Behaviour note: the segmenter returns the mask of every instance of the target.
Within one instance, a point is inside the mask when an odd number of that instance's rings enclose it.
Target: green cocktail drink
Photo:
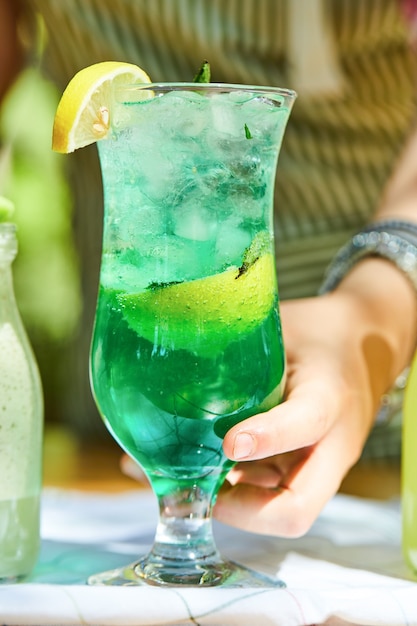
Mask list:
[[[230,320],[226,324],[213,319],[210,329],[200,330],[204,326],[205,306],[195,307],[196,319],[187,319],[189,302],[195,305],[197,301],[188,299],[186,292],[201,288],[201,296],[214,304],[219,296],[210,286],[211,282],[234,281],[250,305],[251,291],[246,291],[247,278],[238,278],[238,269],[229,269],[219,275],[171,286],[159,287],[137,294],[101,288],[93,353],[99,357],[94,365],[95,392],[99,400],[101,409],[118,441],[152,476],[189,480],[202,479],[215,480],[231,467],[222,450],[222,437],[231,425],[278,402],[281,398],[284,367],[283,350],[280,337],[272,254],[268,253],[257,262],[266,275],[265,306],[261,308],[262,319],[238,318],[241,306],[237,303]],[[151,324],[156,318],[161,336],[160,343],[154,343],[150,338]],[[160,480],[154,485],[158,491],[165,488]],[[247,314],[256,314],[247,306]],[[258,274],[256,266],[249,273]],[[179,317],[177,307],[184,315]]]
[[[95,399],[105,422],[120,445],[143,466],[160,502],[161,518],[152,552],[139,563],[110,577],[95,577],[92,582],[150,581],[156,584],[244,584],[245,569],[220,560],[211,536],[210,513],[214,498],[232,464],[223,454],[222,441],[227,430],[237,422],[276,405],[282,398],[285,375],[285,361],[279,317],[272,219],[273,188],[278,152],[295,94],[284,90],[223,85],[181,84],[122,89],[117,94],[111,136],[98,144],[105,196],[105,213],[100,286],[91,357],[91,378]]]

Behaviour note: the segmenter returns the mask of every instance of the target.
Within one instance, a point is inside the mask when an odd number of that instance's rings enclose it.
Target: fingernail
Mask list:
[[[253,437],[250,433],[242,432],[235,437],[234,443],[233,454],[234,459],[242,459],[251,455],[254,450],[255,446],[255,441]]]

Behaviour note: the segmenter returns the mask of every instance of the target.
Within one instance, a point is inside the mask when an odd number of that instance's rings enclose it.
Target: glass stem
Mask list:
[[[166,560],[197,561],[218,560],[219,556],[215,544],[212,531],[212,522],[211,518],[213,499],[217,487],[216,483],[209,485],[207,483],[203,486],[197,482],[182,484],[172,480],[172,491],[167,492],[166,478],[164,481],[164,494],[158,494],[158,481],[153,480],[153,485],[158,497],[160,517],[152,550],[154,557]]]

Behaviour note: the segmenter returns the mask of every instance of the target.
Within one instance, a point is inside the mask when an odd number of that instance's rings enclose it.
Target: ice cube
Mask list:
[[[219,267],[231,265],[240,265],[244,252],[251,242],[251,233],[242,228],[242,221],[238,216],[234,216],[222,223],[220,227],[216,241],[216,263]]]
[[[244,126],[243,126],[240,115],[237,115],[235,104],[232,102],[222,94],[218,94],[211,97],[211,125],[215,136],[219,133],[227,136],[241,137]]]
[[[199,206],[197,196],[179,207],[174,213],[173,222],[174,220],[174,232],[178,237],[198,241],[206,241],[212,239],[215,235],[217,227],[217,222],[215,213],[207,208]]]

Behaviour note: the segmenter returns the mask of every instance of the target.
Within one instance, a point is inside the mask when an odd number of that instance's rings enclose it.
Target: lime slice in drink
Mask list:
[[[135,294],[118,294],[117,299],[125,319],[131,328],[140,336],[155,344],[171,349],[184,349],[208,356],[223,350],[229,343],[254,330],[268,315],[275,302],[276,293],[275,263],[273,254],[266,252],[261,255],[244,270],[235,267],[231,267],[220,273],[203,278],[185,282],[152,287],[143,292]]]

